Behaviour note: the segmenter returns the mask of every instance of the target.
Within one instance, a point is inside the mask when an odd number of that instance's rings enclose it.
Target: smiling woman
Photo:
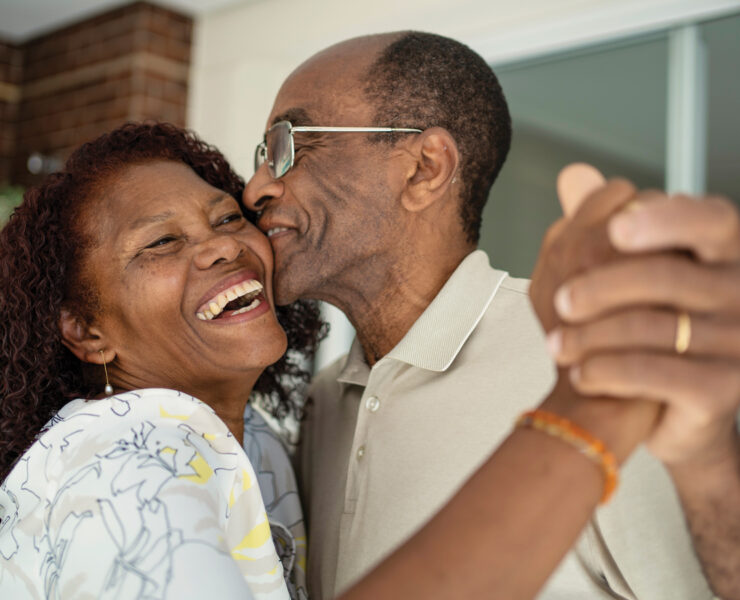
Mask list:
[[[252,448],[261,436],[260,416],[247,406],[251,392],[260,392],[275,417],[302,416],[295,382],[309,379],[302,366],[314,351],[323,328],[314,305],[302,302],[275,308],[272,293],[272,252],[267,238],[247,219],[240,203],[243,183],[218,152],[183,130],[164,124],[128,124],[78,149],[63,168],[29,193],[0,235],[0,485],[0,590],[2,597],[50,596],[197,597],[216,591],[223,597],[285,598],[302,587],[300,539],[304,534],[294,481],[284,493],[293,504],[272,502],[269,514],[282,511],[286,526],[268,522],[257,475],[241,446],[246,436]],[[283,449],[271,443],[273,466],[288,464]],[[272,541],[270,524],[281,543],[282,564]],[[257,444],[258,459],[268,451]],[[100,393],[111,384],[115,395]]]

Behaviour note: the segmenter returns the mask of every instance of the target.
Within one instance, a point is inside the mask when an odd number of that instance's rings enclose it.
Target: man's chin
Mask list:
[[[276,305],[283,306],[291,304],[301,298],[301,293],[295,288],[298,286],[291,285],[292,281],[289,276],[285,277],[276,275],[274,279],[273,290]]]
[[[290,304],[298,300],[312,300],[323,299],[322,291],[325,280],[320,270],[321,266],[311,261],[300,261],[300,265],[295,263],[299,261],[291,261],[283,265],[276,259],[273,281],[273,291],[276,305],[283,306]]]

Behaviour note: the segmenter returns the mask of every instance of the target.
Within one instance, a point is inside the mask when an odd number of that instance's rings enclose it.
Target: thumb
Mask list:
[[[571,218],[578,210],[586,198],[606,183],[604,176],[594,167],[585,163],[572,163],[561,170],[557,179],[557,194],[564,213],[567,218]]]

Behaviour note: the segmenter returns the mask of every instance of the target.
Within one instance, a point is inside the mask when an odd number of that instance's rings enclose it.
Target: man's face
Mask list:
[[[279,180],[272,179],[264,163],[248,183],[244,196],[247,206],[262,213],[258,225],[269,236],[275,255],[275,295],[278,304],[287,304],[299,298],[318,298],[332,301],[339,286],[374,276],[372,265],[382,263],[382,257],[397,240],[393,233],[397,229],[395,203],[400,180],[394,160],[402,150],[382,144],[371,144],[364,133],[317,133],[295,132],[295,160],[293,168]],[[327,51],[308,61],[288,78],[279,92],[266,126],[288,119],[293,125],[344,126],[374,126],[374,108],[364,99],[361,77],[375,53],[351,48],[345,52]]]

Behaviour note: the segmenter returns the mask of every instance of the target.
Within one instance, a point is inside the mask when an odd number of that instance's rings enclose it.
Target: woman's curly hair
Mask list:
[[[240,201],[245,182],[232,169],[222,154],[187,131],[167,123],[128,123],[82,146],[72,154],[61,171],[48,176],[42,184],[27,191],[22,202],[0,233],[0,482],[6,477],[14,463],[32,442],[50,418],[69,400],[79,397],[89,398],[100,392],[101,384],[89,381],[88,370],[63,344],[58,324],[63,305],[73,301],[83,317],[88,318],[95,312],[96,293],[82,276],[80,266],[89,241],[82,224],[83,208],[104,195],[105,183],[128,166],[156,160],[172,160],[186,164],[206,182],[232,195],[250,220],[255,220]],[[288,336],[288,352],[276,363],[266,369],[253,389],[261,395],[263,405],[277,418],[302,417],[302,395],[300,390],[309,380],[308,364],[326,330],[315,303],[300,301],[277,309],[278,319]]]

